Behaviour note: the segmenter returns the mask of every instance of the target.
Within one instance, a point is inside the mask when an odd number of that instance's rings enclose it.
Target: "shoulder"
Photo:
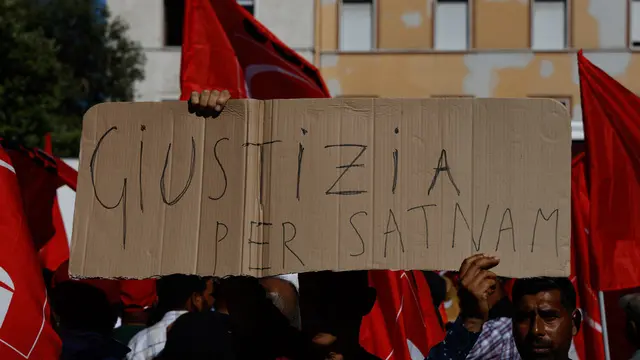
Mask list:
[[[132,337],[127,346],[131,349],[130,355],[134,355],[148,347],[149,339],[152,335],[151,335],[153,331],[153,327],[149,327],[140,331]]]

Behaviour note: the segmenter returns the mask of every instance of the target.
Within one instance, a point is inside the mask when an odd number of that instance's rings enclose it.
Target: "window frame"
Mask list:
[[[640,8],[640,0],[628,0],[627,3],[627,44],[629,49],[633,51],[640,51],[640,38],[636,41],[636,45],[634,45],[633,32],[632,34],[633,26],[633,12],[632,12],[634,1]]]
[[[236,0],[238,4],[244,7],[245,6],[253,6],[253,10],[252,15],[255,17],[257,17],[257,12],[258,14],[257,7],[257,0]]]
[[[468,52],[475,48],[474,30],[474,0],[434,0],[431,5],[432,7],[432,50],[440,52]],[[458,50],[442,49],[436,49],[436,39],[437,35],[436,30],[436,23],[438,14],[438,2],[451,3],[466,3],[467,8],[466,15],[466,22],[467,26],[466,37],[466,48]]]
[[[572,0],[530,0],[529,5],[529,48],[535,52],[563,52],[572,49],[572,45],[573,41],[572,36],[572,22],[571,24],[572,16]],[[535,6],[537,2],[547,3],[560,2],[564,3],[564,47],[560,49],[533,49],[534,27]]]
[[[379,25],[378,27],[379,5],[378,0],[374,0],[354,1],[353,3],[361,2],[362,3],[371,3],[371,49],[367,50],[343,50],[341,45],[342,23],[343,3],[346,1],[342,0],[339,0],[337,8],[338,15],[337,22],[337,53],[364,53],[375,52],[378,48],[378,37]]]

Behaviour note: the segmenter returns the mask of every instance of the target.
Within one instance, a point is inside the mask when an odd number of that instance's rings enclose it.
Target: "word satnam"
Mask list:
[[[404,209],[389,209],[385,230],[379,235],[384,243],[384,255],[386,259],[388,244],[395,241],[401,252],[405,253],[405,240],[408,235],[401,228],[397,220],[398,210],[419,216],[424,227],[424,248],[429,248],[429,208],[436,208],[439,204],[425,203]],[[126,249],[127,233],[127,207],[128,179],[124,177],[120,198],[114,203],[109,205],[103,199],[96,187],[95,174],[95,166],[103,141],[119,128],[112,126],[100,137],[91,155],[90,166],[91,181],[95,198],[102,207],[109,210],[120,209],[122,216],[123,231],[122,246]],[[337,164],[338,174],[335,180],[326,186],[324,193],[328,196],[355,196],[367,193],[367,189],[338,190],[340,181],[353,169],[366,166],[361,162],[368,148],[362,144],[330,144],[323,147],[327,150],[338,147],[355,149],[353,159],[345,164]],[[467,216],[459,202],[453,201],[453,217],[451,248],[455,248],[461,237],[457,228],[467,229],[475,251],[480,251],[485,233],[485,227],[491,214],[496,212],[490,204],[486,205],[479,234],[475,235]],[[269,245],[269,242],[259,242],[253,239],[255,229],[262,227],[280,227],[282,231],[282,252],[292,254],[300,264],[305,266],[304,260],[293,249],[291,245],[295,240],[298,233],[297,226],[288,220],[279,224],[249,220],[247,224],[250,230],[247,242],[250,247]],[[168,144],[161,177],[158,184],[163,203],[169,206],[177,205],[189,189],[194,178],[197,161],[196,140],[191,136],[191,153],[188,178],[182,190],[173,198],[169,198],[166,189],[165,180],[171,152],[172,143]],[[538,208],[529,228],[523,230],[530,239],[526,249],[533,253],[539,226],[545,226],[552,229],[555,239],[555,250],[558,257],[558,243],[559,209],[546,209]],[[446,181],[459,197],[461,192],[455,180],[447,156],[447,151],[442,148],[432,177],[424,186],[428,186],[427,195],[431,194],[439,181]],[[511,237],[511,250],[516,253],[516,231],[513,218],[514,214],[510,208],[498,209],[499,224],[497,233],[491,234],[495,242],[495,249],[497,252],[504,237]],[[356,223],[359,218],[370,216],[364,209],[350,214],[346,220],[352,229],[357,249],[348,255],[358,257],[365,254],[366,241]],[[218,201],[226,196],[229,181],[223,162],[218,153],[218,146],[231,140],[227,137],[220,137],[213,147],[214,159],[224,180],[219,194],[206,196],[209,201]],[[260,201],[262,202],[264,166],[263,150],[268,146],[276,146],[282,140],[274,140],[266,142],[241,144],[243,148],[258,147],[260,155]],[[298,143],[296,188],[291,194],[300,202],[301,169],[304,160],[305,148],[302,143]],[[395,195],[398,182],[399,151],[395,149],[392,154],[393,164],[392,184],[389,191]],[[215,240],[216,245],[229,237],[230,230],[227,224],[217,221]],[[139,209],[144,212],[142,181],[138,182],[140,198]],[[141,140],[139,149],[140,165],[144,155],[144,142]],[[271,267],[249,267],[253,270],[265,270]],[[139,166],[139,178],[142,179],[142,166]],[[284,268],[285,255],[282,259]],[[491,218],[498,219],[494,214]]]

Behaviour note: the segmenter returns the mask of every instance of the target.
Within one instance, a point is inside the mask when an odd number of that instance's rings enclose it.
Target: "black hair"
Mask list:
[[[228,276],[221,279],[214,290],[214,298],[218,301],[224,303],[227,307],[237,305],[242,305],[243,307],[249,305],[253,308],[257,306],[263,305],[269,302],[265,288],[260,284],[259,279],[249,276]]]
[[[169,310],[182,309],[189,298],[195,293],[203,293],[206,288],[206,281],[200,277],[195,275],[174,274],[172,275],[165,276],[158,280],[157,285],[158,303],[159,307],[167,308]]]
[[[512,295],[513,303],[517,304],[521,298],[527,295],[534,295],[541,292],[555,290],[559,290],[561,297],[561,305],[569,312],[573,312],[576,308],[577,304],[575,288],[569,279],[564,277],[536,277],[532,278],[525,278],[516,280],[512,290]]]
[[[206,289],[206,281],[202,278],[196,275],[172,274],[158,279],[156,287],[158,299],[158,303],[151,315],[147,325],[151,326],[161,320],[166,313],[173,310],[183,310],[186,303],[194,293],[202,294]]]
[[[53,288],[50,294],[51,304],[53,310],[58,317],[61,328],[99,333],[105,335],[110,334],[117,320],[116,312],[109,302],[105,293],[100,289],[89,284],[82,282],[69,280],[58,284]]]

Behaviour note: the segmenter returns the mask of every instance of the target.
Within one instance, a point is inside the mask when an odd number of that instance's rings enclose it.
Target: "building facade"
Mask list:
[[[640,92],[640,28],[640,0],[237,0],[287,44],[319,67],[333,96],[398,97],[550,97],[563,102],[569,109],[573,119],[574,139],[582,138],[581,115],[576,54],[582,48],[588,58],[633,91]],[[130,35],[142,44],[147,55],[146,78],[138,87],[139,100],[158,101],[179,98],[180,43],[184,0],[107,0],[113,14],[123,17],[131,26]]]
[[[145,79],[136,86],[137,101],[153,101],[176,100],[180,95],[179,80],[183,21],[185,0],[105,0],[112,15],[121,17],[129,26],[128,37],[140,43],[146,56]],[[313,61],[315,29],[314,24],[315,9],[314,0],[237,0],[240,4],[280,37],[286,44],[309,60]]]

